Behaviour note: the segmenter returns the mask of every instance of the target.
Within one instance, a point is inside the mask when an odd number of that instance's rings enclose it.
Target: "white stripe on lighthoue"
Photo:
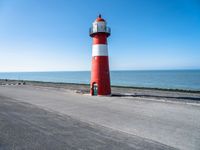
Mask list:
[[[108,56],[108,49],[106,44],[94,44],[92,47],[92,56]]]

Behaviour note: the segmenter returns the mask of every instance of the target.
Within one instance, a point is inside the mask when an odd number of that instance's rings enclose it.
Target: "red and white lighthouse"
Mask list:
[[[99,15],[97,19],[93,22],[92,26],[90,29],[90,35],[93,39],[92,52],[92,67],[91,74],[90,93],[92,95],[110,95],[111,93],[110,80],[109,63],[108,56],[107,37],[111,36],[110,35],[110,28],[106,26],[106,21]]]

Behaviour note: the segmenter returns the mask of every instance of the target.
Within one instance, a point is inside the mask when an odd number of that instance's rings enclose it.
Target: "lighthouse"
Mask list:
[[[107,43],[107,39],[110,35],[111,31],[109,27],[107,27],[106,21],[99,15],[97,19],[93,22],[92,26],[90,29],[89,33],[93,40],[92,51],[92,64],[91,75],[90,90],[90,94],[93,95],[97,95],[106,96],[111,95],[110,78],[109,65],[108,50]]]

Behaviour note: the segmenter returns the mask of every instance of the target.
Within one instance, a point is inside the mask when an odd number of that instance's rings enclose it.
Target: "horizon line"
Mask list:
[[[122,69],[114,70],[110,70],[110,72],[115,71],[179,71],[194,70],[200,70],[200,68],[192,69],[188,69],[189,68],[185,69]],[[0,73],[24,73],[39,72],[91,72],[91,70],[61,70],[55,71],[57,70],[43,71],[39,71],[36,70],[32,71],[0,71]]]

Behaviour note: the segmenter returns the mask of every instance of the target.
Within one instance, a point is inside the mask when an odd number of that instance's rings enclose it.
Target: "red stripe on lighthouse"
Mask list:
[[[108,60],[108,56],[101,56],[97,57],[93,57],[92,60],[92,70],[91,85],[92,87],[92,84],[97,83],[98,87],[98,95],[109,95],[111,94],[110,81],[109,68],[108,64],[109,64]],[[90,91],[92,92],[94,91]],[[92,94],[94,93],[90,93]]]
[[[93,36],[93,44],[107,44],[107,35],[104,33],[99,33]]]

